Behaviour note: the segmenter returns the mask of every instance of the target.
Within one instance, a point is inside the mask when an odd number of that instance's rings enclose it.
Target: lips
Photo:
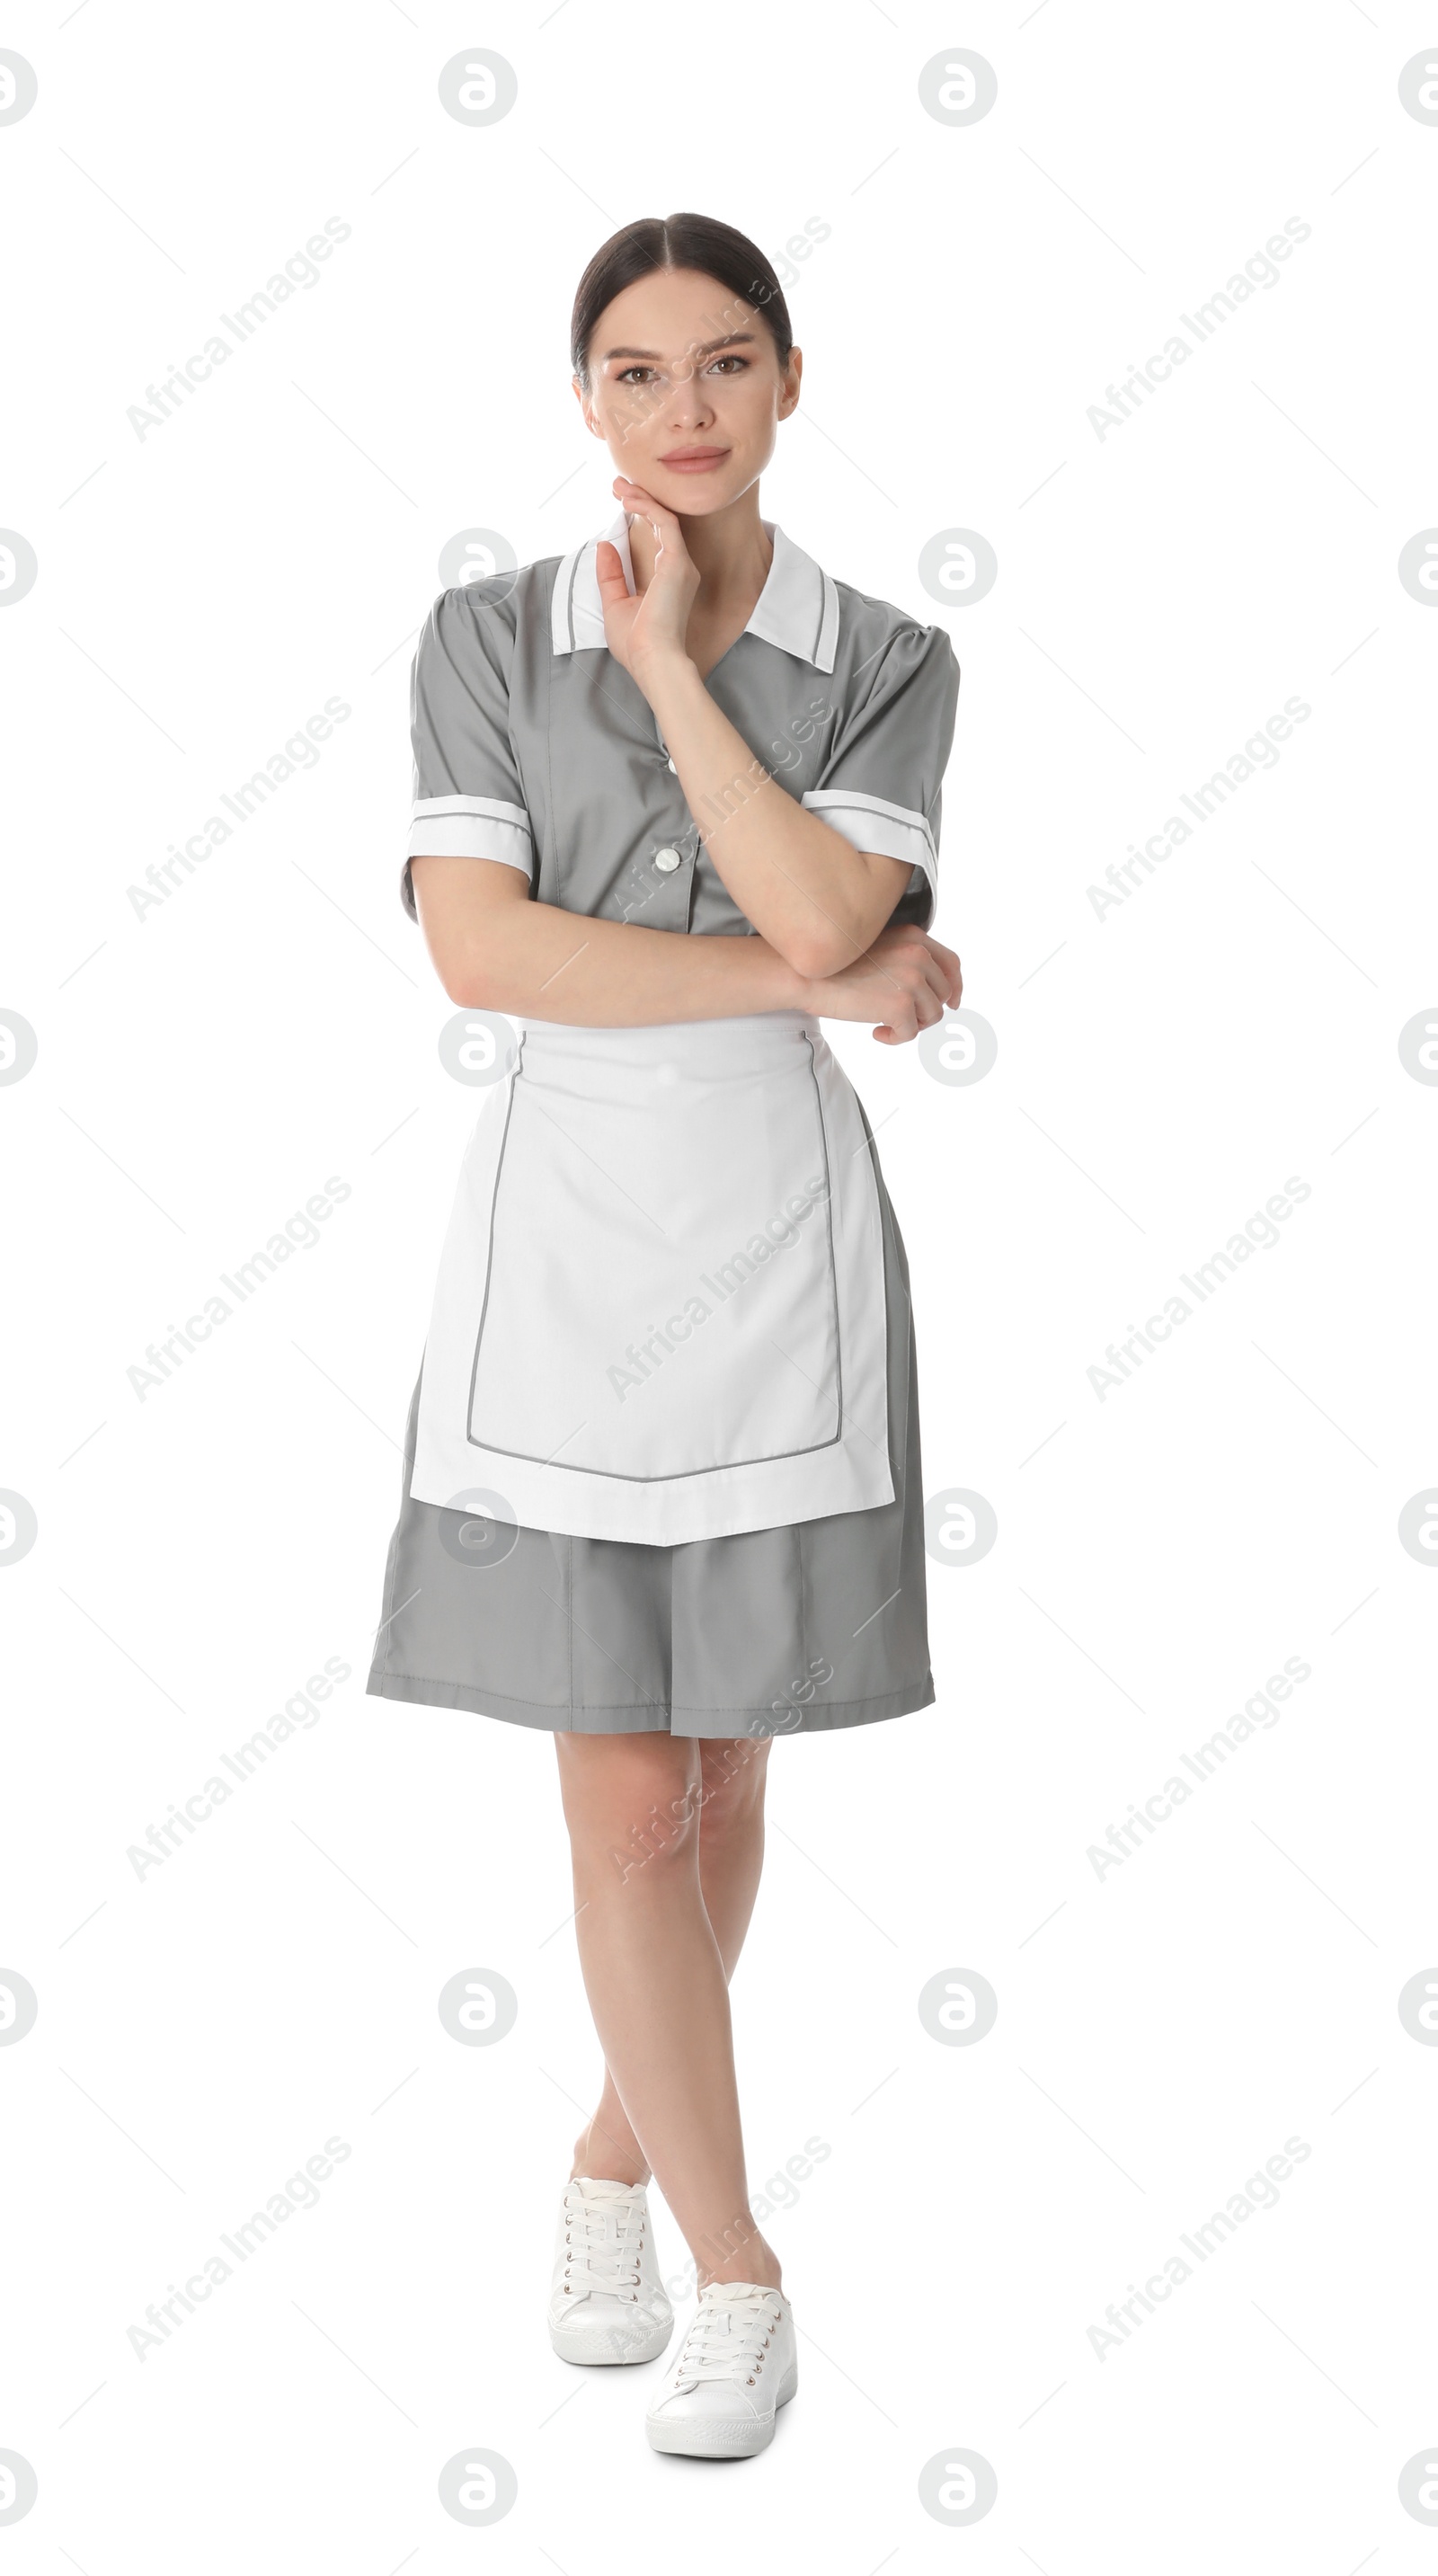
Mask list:
[[[699,472],[711,469],[724,461],[728,453],[725,449],[706,448],[676,451],[664,456],[660,460],[669,470],[683,472]]]

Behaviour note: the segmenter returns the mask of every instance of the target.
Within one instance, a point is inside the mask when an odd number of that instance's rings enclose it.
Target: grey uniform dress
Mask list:
[[[400,1499],[368,1692],[568,1732],[663,1731],[705,1739],[840,1728],[931,1704],[916,1365],[906,1259],[867,1119],[814,1018],[782,1012],[656,1029],[598,1030],[472,1014],[474,1041],[494,1070],[464,1162],[408,1424]],[[442,593],[422,633],[413,672],[414,809],[409,850],[523,869],[533,898],[571,912],[695,937],[751,934],[705,846],[751,783],[772,776],[854,846],[908,861],[911,877],[891,919],[927,926],[934,908],[942,779],[953,736],[959,673],[947,634],[836,581],[769,520],[774,559],[749,624],[705,680],[755,759],[710,816],[691,816],[648,701],[605,645],[593,540],[571,553]],[[606,531],[635,587],[624,514]]]

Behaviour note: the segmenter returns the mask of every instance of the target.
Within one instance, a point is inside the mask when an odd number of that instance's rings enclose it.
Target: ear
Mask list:
[[[594,414],[590,399],[578,377],[571,378],[572,390],[580,407],[585,426],[591,434],[602,438],[604,434]]]

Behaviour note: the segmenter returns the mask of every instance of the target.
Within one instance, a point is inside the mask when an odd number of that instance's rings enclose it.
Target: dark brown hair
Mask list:
[[[581,383],[587,387],[589,343],[599,318],[611,301],[628,286],[661,269],[689,269],[714,278],[747,306],[759,311],[771,334],[781,370],[787,363],[794,342],[786,301],[773,265],[752,241],[730,225],[693,212],[678,212],[666,218],[641,218],[624,227],[601,246],[587,265],[576,292],[571,325],[571,361]]]

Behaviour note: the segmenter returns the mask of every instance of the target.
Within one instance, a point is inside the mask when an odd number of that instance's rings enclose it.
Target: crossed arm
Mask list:
[[[430,855],[411,861],[416,908],[439,979],[456,1005],[587,1027],[636,1027],[790,1010],[869,1023],[881,1044],[904,1043],[958,1002],[961,987],[957,957],[915,928],[884,931],[861,958],[827,978],[807,978],[763,936],[690,936],[583,916],[530,899],[527,877],[507,863]]]
[[[801,804],[755,756],[709,691],[694,662],[687,657],[662,659],[644,667],[640,684],[649,700],[706,850],[739,910],[801,976],[819,981],[842,970],[866,952],[892,913],[910,880],[908,863],[860,850]]]
[[[884,929],[909,880],[907,863],[856,849],[767,773],[713,697],[682,643],[696,573],[685,579],[674,558],[683,551],[677,525],[662,512],[670,556],[641,599],[630,598],[615,548],[601,546],[597,569],[611,644],[652,706],[688,805],[719,876],[757,935],[699,938],[583,916],[531,900],[525,876],[508,864],[426,854],[410,862],[416,906],[436,972],[458,1004],[583,1026],[647,1026],[788,1009],[870,1023],[880,1043],[903,1043],[959,1002],[962,986],[957,956],[916,928]]]

